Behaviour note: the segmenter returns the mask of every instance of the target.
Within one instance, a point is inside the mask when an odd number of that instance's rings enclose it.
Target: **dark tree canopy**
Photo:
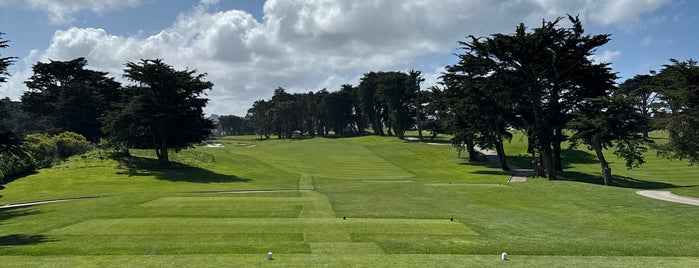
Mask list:
[[[558,27],[563,17],[552,21],[544,21],[541,26],[530,31],[521,23],[513,34],[496,34],[487,38],[469,37],[469,41],[460,43],[467,54],[481,59],[480,63],[487,64],[488,75],[495,76],[508,86],[491,88],[505,91],[497,94],[511,100],[508,109],[516,116],[516,120],[511,119],[510,124],[525,128],[543,166],[542,175],[550,179],[556,179],[556,171],[561,169],[561,143],[566,138],[563,132],[566,122],[570,120],[569,115],[576,105],[585,99],[604,95],[609,89],[613,88],[615,76],[606,64],[593,63],[589,58],[596,49],[609,41],[609,35],[585,35],[581,22],[577,17],[568,16],[572,27]]]
[[[204,118],[203,109],[209,100],[202,97],[206,91],[213,87],[213,83],[203,80],[206,74],[197,74],[189,70],[179,71],[166,64],[159,59],[152,60],[148,59],[137,63],[131,62],[127,63],[124,76],[135,83],[124,89],[125,100],[122,104],[119,111],[109,116],[105,121],[104,131],[116,141],[124,142],[130,147],[149,149],[155,149],[160,163],[164,165],[169,165],[168,149],[183,149],[203,141],[210,135],[215,126],[211,120]]]
[[[661,154],[669,158],[686,159],[693,163],[699,162],[699,66],[695,60],[680,61],[672,59],[670,64],[664,66],[655,79],[657,84],[661,85],[659,89],[661,103],[662,107],[656,111],[656,127],[666,130],[669,135],[668,143],[657,146]]]
[[[575,132],[572,138],[574,144],[580,142],[587,145],[589,149],[594,150],[600,163],[603,180],[605,185],[613,185],[612,176],[610,167],[603,153],[605,149],[614,148],[614,154],[624,159],[627,168],[637,167],[645,162],[642,153],[646,152],[650,140],[644,138],[641,133],[644,127],[647,126],[646,119],[636,107],[637,99],[632,96],[617,93],[612,95],[589,99],[579,104],[576,108],[573,119],[568,124],[569,129]]]
[[[84,58],[79,58],[69,61],[51,61],[47,63],[39,62],[33,66],[34,74],[25,82],[28,89],[21,97],[23,109],[37,118],[45,127],[44,131],[70,131],[79,133],[95,143],[102,137],[100,119],[112,110],[112,104],[120,100],[120,84],[112,78],[107,77],[107,73],[85,69],[87,62]]]
[[[7,76],[9,76],[9,74],[7,70],[10,65],[14,63],[16,57],[2,57],[2,54],[0,54],[0,83],[3,83],[7,81]],[[10,41],[3,39],[3,37],[4,33],[0,32],[0,49],[9,47],[8,42]]]

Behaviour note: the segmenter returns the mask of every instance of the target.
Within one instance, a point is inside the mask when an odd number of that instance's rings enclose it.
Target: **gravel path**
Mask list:
[[[699,199],[695,198],[680,196],[673,194],[669,191],[659,191],[643,190],[641,191],[637,191],[636,193],[643,196],[660,200],[668,201],[673,202],[685,204],[699,206]]]

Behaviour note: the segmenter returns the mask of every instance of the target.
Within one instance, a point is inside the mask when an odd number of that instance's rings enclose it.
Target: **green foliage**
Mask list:
[[[669,135],[668,143],[657,146],[661,155],[669,158],[682,159],[686,159],[693,163],[699,162],[699,66],[695,60],[681,61],[672,59],[670,64],[666,65],[654,79],[659,86],[660,98],[662,102],[662,106],[657,110],[655,123],[657,127],[667,131]]]
[[[11,132],[8,132],[1,135],[2,140],[0,148],[0,183],[9,178],[29,172],[35,168],[35,164],[33,159],[26,148],[25,141],[15,134]]]
[[[34,116],[36,121],[40,121],[44,131],[70,131],[78,133],[96,143],[102,136],[100,118],[113,110],[113,104],[120,100],[120,84],[112,78],[107,77],[107,73],[85,69],[87,62],[84,58],[78,58],[70,61],[51,61],[47,63],[38,62],[33,67],[34,74],[26,82],[28,90],[21,97],[23,109]]]
[[[130,147],[148,149],[154,149],[162,165],[169,165],[168,148],[179,150],[197,144],[206,139],[215,127],[212,121],[203,117],[203,109],[209,100],[202,96],[213,87],[212,83],[204,80],[205,74],[195,75],[195,71],[179,71],[164,63],[159,59],[154,60],[143,60],[137,63],[130,62],[126,64],[125,76],[136,84],[125,88],[126,99],[119,110],[107,116],[104,121],[103,129],[112,141],[125,143]]]
[[[59,162],[60,158],[58,147],[55,140],[49,135],[44,133],[35,133],[26,135],[27,144],[29,152],[35,160],[37,166],[40,168],[51,166]]]
[[[62,160],[74,155],[80,155],[95,149],[95,147],[81,135],[73,132],[64,132],[57,135],[51,135],[42,133],[28,134],[26,137],[28,149],[35,161],[38,167],[42,168],[51,166],[56,164]]]
[[[3,83],[7,81],[6,77],[10,74],[7,72],[7,69],[10,65],[14,63],[16,57],[0,57],[0,83]],[[5,34],[1,32],[0,33],[0,49],[9,47],[8,46],[8,40],[4,40],[2,36]]]

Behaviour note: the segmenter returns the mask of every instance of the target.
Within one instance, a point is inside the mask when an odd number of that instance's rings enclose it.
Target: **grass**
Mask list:
[[[566,151],[568,181],[532,179],[525,183],[506,183],[509,175],[486,162],[469,163],[457,158],[452,146],[405,142],[396,139],[369,136],[358,138],[255,141],[255,137],[228,137],[218,140],[224,147],[186,150],[174,155],[177,164],[168,169],[159,169],[149,151],[135,151],[138,157],[103,160],[93,157],[77,157],[58,167],[43,170],[5,185],[0,202],[7,203],[81,196],[103,196],[98,198],[0,210],[0,261],[5,267],[146,266],[218,267],[229,266],[335,267],[339,266],[476,267],[512,266],[517,267],[636,267],[640,266],[690,267],[699,265],[699,231],[696,227],[697,207],[649,199],[635,194],[633,185],[696,194],[695,183],[685,176],[696,174],[695,168],[677,161],[652,164],[656,159],[649,157],[649,165],[628,172],[613,166],[620,187],[601,186],[595,178],[595,163],[584,150]],[[525,144],[516,140],[507,147],[515,161],[527,161],[517,153]],[[511,255],[511,261],[503,262],[499,258],[503,251]],[[274,252],[275,261],[265,260],[268,251]],[[669,162],[674,173],[656,170],[666,168]]]

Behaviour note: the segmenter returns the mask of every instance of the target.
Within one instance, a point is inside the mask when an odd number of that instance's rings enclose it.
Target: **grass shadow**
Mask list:
[[[625,188],[642,189],[649,190],[673,188],[690,187],[692,186],[680,186],[668,183],[653,181],[640,180],[625,176],[613,175],[613,181],[612,186]],[[594,184],[605,185],[601,175],[571,171],[566,171],[563,175],[565,180],[581,182]]]
[[[117,159],[119,166],[118,168],[122,170],[117,173],[130,176],[153,176],[160,180],[164,180],[178,182],[213,183],[249,182],[252,179],[240,178],[233,175],[219,174],[207,169],[192,166],[176,162],[172,162],[170,166],[165,167],[159,164],[157,159],[142,157],[130,156],[132,157],[121,157]]]
[[[44,235],[36,235],[14,234],[9,235],[0,236],[0,246],[12,246],[31,245],[55,241]]]
[[[15,208],[8,208],[0,209],[0,222],[1,222],[17,217],[34,215],[40,213],[34,209],[18,207],[13,207]]]

